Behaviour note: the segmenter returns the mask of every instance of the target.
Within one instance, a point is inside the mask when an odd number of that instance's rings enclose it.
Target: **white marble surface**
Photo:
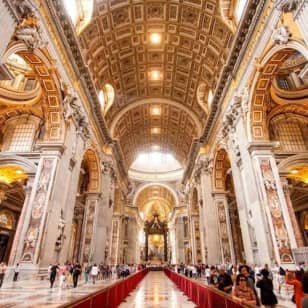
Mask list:
[[[127,297],[125,302],[120,305],[119,308],[141,308],[145,307],[150,308],[192,308],[197,306],[185,296],[176,286],[172,281],[168,279],[166,275],[162,272],[149,272],[133,292]]]

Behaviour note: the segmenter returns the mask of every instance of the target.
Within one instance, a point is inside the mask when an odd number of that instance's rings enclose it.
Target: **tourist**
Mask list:
[[[207,264],[205,270],[205,275],[208,286],[210,284],[211,272],[211,270],[209,266]]]
[[[91,266],[88,264],[86,264],[85,268],[84,272],[85,270],[85,284],[87,284],[89,280],[89,276],[91,271]]]
[[[80,263],[78,262],[76,262],[73,267],[73,287],[76,288],[78,283],[78,279],[81,274],[82,269]]]
[[[96,264],[95,262],[91,269],[91,276],[93,284],[95,284],[95,282],[99,273],[99,269],[97,265]]]
[[[17,263],[15,268],[14,271],[13,281],[16,282],[18,280],[18,276],[20,271],[19,263]]]
[[[304,298],[304,294],[302,286],[302,276],[303,276],[301,271],[296,271],[295,274],[290,272],[287,269],[286,274],[286,283],[294,286],[294,297],[295,303],[297,308],[301,308],[302,306],[302,299]]]
[[[59,264],[55,264],[51,266],[50,270],[50,274],[49,278],[50,282],[50,288],[53,288],[57,273],[59,270]]]
[[[59,287],[62,288],[65,280],[66,278],[66,274],[67,268],[65,264],[64,264],[60,267],[59,272]]]
[[[217,278],[217,288],[222,291],[227,293],[231,293],[232,292],[233,282],[231,277],[226,271],[224,266],[221,266],[219,269],[219,274]]]
[[[211,266],[210,271],[210,283],[208,284],[216,286],[218,282],[218,274],[215,266]]]
[[[239,285],[239,278],[243,276],[247,278],[247,284],[253,291],[255,295],[256,303],[257,301],[257,306],[260,306],[260,301],[255,287],[254,274],[252,276],[251,271],[248,265],[242,265],[240,266],[239,267],[239,274],[236,281],[236,284]]]
[[[261,291],[261,303],[267,308],[273,308],[278,303],[275,295],[273,291],[273,283],[271,279],[269,279],[269,271],[265,269],[262,269],[261,272],[262,278],[258,280],[256,285]]]
[[[3,262],[1,262],[0,265],[0,289],[2,286],[5,275],[6,269],[7,268],[5,263]]]
[[[304,293],[304,298],[302,300],[302,308],[308,308],[308,271],[306,271],[305,271],[303,275],[302,282],[302,289]],[[306,270],[306,268],[304,269]]]
[[[234,300],[240,303],[241,304],[247,304],[256,305],[257,303],[255,294],[254,290],[250,287],[248,281],[248,277],[245,276],[241,274],[238,277],[238,285],[236,285],[234,292]]]

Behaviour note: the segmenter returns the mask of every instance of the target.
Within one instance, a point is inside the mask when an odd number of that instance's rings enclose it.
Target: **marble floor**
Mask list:
[[[5,282],[0,290],[0,308],[40,308],[45,307],[50,308],[54,308],[77,299],[94,292],[101,288],[109,285],[115,282],[115,280],[101,281],[97,281],[95,285],[89,282],[86,286],[81,278],[77,288],[59,288],[56,281],[55,288],[50,289],[48,280],[36,281],[31,281]],[[189,300],[175,285],[172,281],[167,278],[163,272],[149,272],[137,287],[125,300],[119,307],[122,308],[141,308],[145,307],[150,308],[191,308],[195,307],[194,303]],[[279,302],[277,307],[292,308],[296,306],[290,300],[293,292],[286,294],[284,292],[280,295],[276,292]],[[205,279],[201,279],[200,282],[206,284]]]
[[[3,308],[43,308],[41,307],[53,308],[72,301],[94,292],[101,288],[109,285],[115,282],[114,280],[97,281],[96,284],[89,283],[85,285],[81,279],[77,288],[69,288],[67,287],[59,288],[56,280],[54,289],[50,289],[48,280],[43,280],[41,281],[19,281],[14,283],[12,282],[5,282],[0,290],[0,307]]]
[[[168,279],[166,275],[162,272],[149,272],[137,287],[126,299],[118,308],[141,308],[145,307],[150,308],[192,308],[197,306],[187,298],[176,286],[172,281]]]

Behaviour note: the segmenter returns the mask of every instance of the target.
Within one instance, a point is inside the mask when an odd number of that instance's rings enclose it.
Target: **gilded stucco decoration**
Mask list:
[[[268,140],[269,136],[267,126],[267,117],[270,110],[271,95],[270,92],[271,87],[273,78],[275,74],[287,59],[295,53],[295,50],[290,48],[285,48],[278,52],[273,55],[270,59],[264,66],[261,71],[259,76],[254,90],[254,94],[252,98],[252,103],[250,116],[251,134],[253,140]]]
[[[3,165],[5,166],[0,166],[0,183],[10,184],[20,180],[23,180],[27,178],[28,177],[25,171],[22,167],[13,165]]]
[[[140,105],[126,112],[117,123],[114,132],[114,137],[119,140],[127,165],[130,166],[137,157],[137,154],[141,152],[150,152],[153,145],[159,146],[159,150],[163,152],[169,152],[173,154],[178,161],[184,165],[188,156],[193,139],[197,138],[198,133],[198,129],[193,119],[184,111],[174,106],[166,104],[160,104],[158,99],[158,103]],[[159,114],[153,114],[153,109],[159,110]]]
[[[175,206],[175,200],[173,194],[166,188],[162,186],[158,185],[152,185],[148,187],[141,191],[136,200],[136,204],[140,213],[142,213],[143,219],[148,220],[152,220],[156,213],[161,221],[167,220],[169,215],[172,211]]]
[[[159,105],[159,98],[166,98],[184,105],[195,114],[202,127],[205,123],[207,118],[206,110],[197,102],[197,89],[202,82],[205,86],[204,92],[215,88],[221,69],[226,61],[232,37],[231,31],[222,19],[219,4],[215,1],[198,1],[180,3],[165,1],[147,1],[136,3],[125,1],[97,1],[92,20],[79,37],[89,69],[97,89],[101,89],[107,83],[113,86],[116,94],[114,102],[105,117],[108,126],[121,110],[131,103],[144,98],[156,98]],[[174,140],[183,138],[184,142],[182,154],[178,145],[172,145],[183,162],[183,157],[187,157],[191,143],[186,144],[191,137],[191,126],[189,133],[184,137],[177,134],[186,128],[186,123],[174,128],[174,134],[179,136]],[[136,138],[140,131],[138,122],[133,122],[129,116],[131,131]],[[151,42],[150,36],[154,33],[161,35],[161,41],[158,45]],[[151,139],[149,132],[150,125],[143,130],[146,139]],[[127,160],[132,161],[133,154],[129,154]],[[188,115],[175,115],[180,119]],[[176,111],[165,111],[170,115]],[[171,137],[162,135],[162,139]],[[124,154],[129,151],[124,147]]]
[[[214,189],[216,192],[221,191],[225,191],[226,189],[226,182],[225,184],[227,172],[230,167],[230,164],[227,152],[223,149],[221,149],[217,151],[214,161],[213,178],[213,185]]]

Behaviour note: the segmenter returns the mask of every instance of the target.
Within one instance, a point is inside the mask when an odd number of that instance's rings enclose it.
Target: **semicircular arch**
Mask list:
[[[11,43],[3,56],[2,60],[4,63],[11,54],[15,53],[24,59],[31,67],[37,76],[43,91],[42,104],[45,116],[46,122],[44,141],[55,141],[60,142],[64,141],[65,131],[65,125],[63,115],[62,97],[61,98],[59,81],[56,74],[52,61],[46,52],[39,49],[30,50],[23,42],[18,42]]]

